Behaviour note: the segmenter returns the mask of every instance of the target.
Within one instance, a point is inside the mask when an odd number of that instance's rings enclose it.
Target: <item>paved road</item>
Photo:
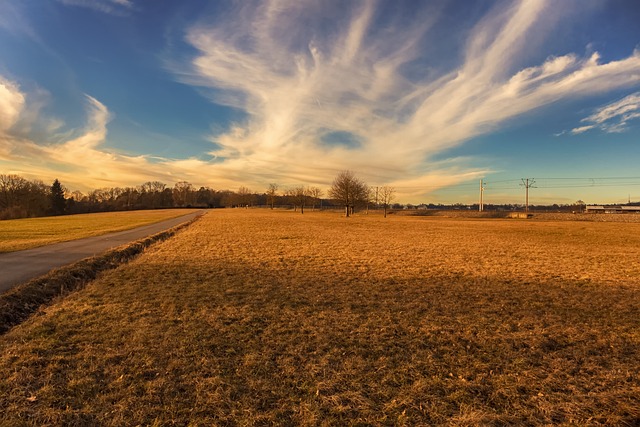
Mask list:
[[[160,232],[190,220],[203,213],[203,210],[193,213],[152,224],[124,231],[39,247],[32,249],[0,254],[0,294],[16,285],[30,280],[45,274],[51,270],[80,260],[84,258],[103,253],[109,249],[129,243]]]

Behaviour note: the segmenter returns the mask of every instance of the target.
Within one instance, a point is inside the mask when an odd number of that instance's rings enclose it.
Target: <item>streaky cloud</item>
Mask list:
[[[578,134],[593,129],[599,129],[607,133],[618,133],[625,132],[628,128],[630,122],[640,118],[640,92],[636,92],[616,101],[612,102],[598,108],[589,116],[580,121],[589,124],[571,130],[571,134]]]
[[[575,128],[571,130],[571,134],[575,134],[574,135],[583,133],[594,128],[596,126],[592,125],[585,125],[587,126],[583,126]]]
[[[594,95],[639,84],[640,55],[637,51],[620,60],[602,63],[598,53],[582,58],[573,53],[549,57],[539,65],[521,67],[522,59],[527,53],[528,40],[552,19],[557,21],[558,8],[548,1],[529,0],[509,3],[507,8],[491,10],[468,34],[462,62],[445,73],[434,78],[428,72],[429,58],[423,57],[418,49],[404,49],[397,46],[415,46],[421,41],[438,43],[429,26],[398,25],[392,38],[372,22],[381,18],[377,3],[369,2],[350,2],[339,8],[325,8],[314,2],[264,1],[235,9],[216,22],[204,21],[190,28],[185,39],[199,51],[182,75],[190,75],[190,83],[210,88],[215,102],[246,111],[248,119],[211,138],[219,146],[216,152],[225,160],[215,167],[221,170],[254,170],[302,182],[313,180],[327,184],[326,172],[352,168],[377,180],[384,180],[397,187],[400,194],[415,196],[415,188],[434,186],[434,180],[449,185],[461,180],[482,176],[490,171],[464,164],[466,169],[450,176],[438,172],[434,157],[475,137],[492,131],[508,120],[563,99]],[[328,132],[353,135],[359,142],[357,147],[325,144],[322,137]],[[423,77],[408,79],[403,71],[406,64],[424,63]],[[339,22],[330,35],[322,31],[322,21]]]
[[[501,2],[460,34],[462,50],[451,52],[445,67],[434,70],[430,47],[445,42],[438,24],[440,5],[410,2],[412,10],[389,15],[389,3],[368,1],[334,2],[270,0],[264,1],[229,2],[230,9],[201,19],[185,29],[185,40],[196,52],[172,69],[178,80],[204,91],[212,102],[239,110],[245,117],[203,137],[211,141],[210,158],[174,159],[131,155],[109,148],[109,123],[117,114],[95,97],[85,95],[86,124],[38,143],[17,132],[15,127],[36,111],[32,98],[17,83],[0,76],[0,160],[9,167],[28,165],[34,178],[61,179],[65,185],[88,189],[122,183],[132,186],[152,179],[171,183],[184,180],[220,188],[238,188],[241,184],[259,191],[274,181],[285,187],[302,183],[327,187],[338,170],[351,169],[371,184],[395,186],[400,201],[423,201],[424,195],[439,188],[482,177],[493,172],[475,157],[450,157],[447,151],[504,126],[508,121],[562,100],[637,89],[640,84],[640,50],[606,63],[598,53],[546,52],[530,40],[539,37],[573,10],[556,2],[531,0]],[[595,110],[568,134],[579,134],[599,128],[610,133],[622,131],[638,118],[639,91]],[[57,0],[67,5],[91,8],[104,13],[125,14],[135,11],[136,5],[128,0]],[[50,129],[61,128],[60,121],[49,120]]]
[[[61,3],[68,6],[85,7],[100,12],[113,15],[128,15],[134,6],[133,2],[130,0],[56,0]]]

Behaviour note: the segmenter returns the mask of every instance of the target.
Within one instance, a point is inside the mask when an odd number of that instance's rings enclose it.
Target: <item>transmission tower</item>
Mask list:
[[[526,191],[526,195],[525,200],[526,200],[525,207],[525,212],[528,212],[529,208],[529,188],[535,188],[534,184],[535,182],[536,181],[532,178],[521,178],[522,182],[521,186],[524,186]]]

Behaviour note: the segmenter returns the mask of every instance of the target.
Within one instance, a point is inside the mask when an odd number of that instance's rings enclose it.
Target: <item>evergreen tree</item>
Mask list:
[[[53,215],[61,215],[65,213],[66,202],[64,194],[64,190],[58,179],[55,179],[51,187],[50,191],[51,203],[51,207]]]

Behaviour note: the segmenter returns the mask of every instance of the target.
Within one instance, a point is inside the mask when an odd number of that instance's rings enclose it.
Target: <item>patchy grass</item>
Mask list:
[[[638,425],[640,421],[640,296],[637,279],[640,272],[640,224],[622,224],[398,217],[357,216],[348,220],[333,214],[228,210],[211,212],[178,235],[151,248],[127,265],[102,273],[99,278],[0,337],[0,425],[570,425]]]
[[[0,253],[27,249],[54,243],[101,235],[107,233],[126,230],[180,216],[185,215],[196,210],[174,209],[165,210],[148,210],[85,214],[0,221]]]

